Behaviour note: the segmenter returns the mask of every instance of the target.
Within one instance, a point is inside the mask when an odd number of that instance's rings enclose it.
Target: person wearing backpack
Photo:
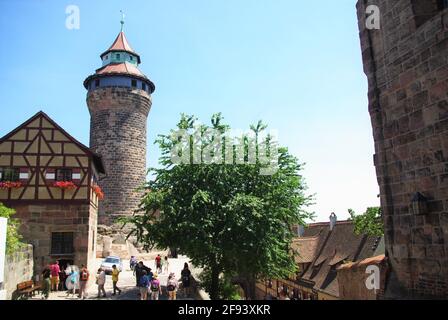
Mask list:
[[[146,271],[147,276],[151,270],[151,268],[150,268],[145,265],[144,265],[143,261],[140,261],[134,268],[133,275],[135,275],[136,279],[136,285],[138,288],[140,280],[143,271]]]
[[[84,299],[87,297],[87,293],[86,291],[87,285],[89,278],[90,275],[88,270],[87,269],[83,263],[81,266],[80,275],[80,279],[79,298]]]
[[[139,279],[138,288],[139,286],[141,300],[147,300],[148,290],[150,283],[150,281],[146,270],[142,270],[141,276]]]
[[[159,274],[155,273],[150,283],[151,299],[152,300],[159,300],[159,295],[162,294],[162,290],[161,287],[160,282],[158,279],[158,275]]]
[[[166,289],[167,287],[168,296],[168,300],[176,300],[176,294],[178,287],[178,283],[174,273],[172,271],[169,276],[167,282]]]
[[[182,284],[184,292],[185,297],[188,297],[189,293],[190,283],[191,271],[190,271],[187,263],[185,261],[184,268],[181,273]]]

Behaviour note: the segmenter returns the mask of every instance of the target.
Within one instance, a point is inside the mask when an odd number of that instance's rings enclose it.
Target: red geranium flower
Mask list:
[[[96,184],[92,186],[93,192],[95,193],[99,200],[103,200],[104,198],[104,193],[103,193],[101,188],[97,185]]]
[[[17,182],[5,181],[4,182],[0,182],[0,189],[4,189],[21,188],[23,186],[21,182]]]
[[[53,187],[57,187],[63,189],[72,189],[76,188],[76,185],[71,181],[57,181],[53,183]]]

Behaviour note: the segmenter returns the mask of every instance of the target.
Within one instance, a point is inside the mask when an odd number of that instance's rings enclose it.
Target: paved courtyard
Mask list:
[[[123,292],[119,295],[112,296],[113,288],[111,275],[106,275],[106,281],[105,288],[107,296],[106,298],[99,298],[103,300],[139,300],[139,291],[136,285],[135,277],[129,267],[129,260],[123,260],[123,270],[120,274],[119,279],[118,286]],[[159,274],[159,279],[161,283],[163,292],[164,293],[160,298],[160,300],[167,300],[165,288],[169,273],[174,272],[177,279],[180,279],[180,274],[185,262],[189,263],[190,268],[192,268],[190,261],[187,257],[180,256],[176,259],[169,259],[169,271]],[[74,298],[71,294],[68,297],[66,291],[60,291],[56,292],[51,292],[50,295],[49,300],[80,300],[76,294]],[[87,289],[88,295],[87,300],[97,300],[98,290],[97,292],[97,287],[94,283]],[[155,261],[144,260],[144,264],[152,269],[152,272],[155,272]],[[180,289],[178,292],[178,300],[192,300],[192,298],[188,298],[183,296]],[[97,259],[96,264],[96,270],[98,269],[103,259]],[[36,294],[32,299],[37,300],[42,299],[41,294]],[[198,270],[191,269],[194,276],[198,275]],[[91,276],[95,277],[94,270],[88,270],[91,272]]]

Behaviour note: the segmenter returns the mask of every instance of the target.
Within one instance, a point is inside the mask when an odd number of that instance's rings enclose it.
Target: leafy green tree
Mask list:
[[[348,210],[351,218],[349,219],[353,220],[355,228],[355,233],[359,235],[360,234],[365,234],[373,236],[382,236],[384,233],[384,228],[381,216],[381,209],[378,207],[369,207],[364,214],[358,215],[351,209]]]
[[[227,279],[232,276],[244,288],[246,296],[254,298],[255,280],[263,278],[283,278],[295,273],[296,267],[290,247],[291,240],[294,236],[293,227],[313,216],[304,209],[312,202],[312,197],[304,195],[306,188],[303,177],[299,174],[303,165],[284,148],[277,147],[271,136],[267,135],[266,140],[260,139],[266,128],[262,122],[250,127],[254,140],[245,135],[235,142],[220,136],[229,132],[230,127],[224,124],[221,114],[214,114],[211,119],[211,126],[199,124],[194,116],[182,115],[176,129],[165,135],[160,135],[156,142],[160,147],[162,155],[159,161],[161,168],[151,168],[154,179],[145,186],[147,191],[141,203],[140,209],[130,218],[122,220],[131,224],[131,231],[146,248],[176,248],[178,253],[187,255],[195,265],[206,270],[208,279],[206,286],[212,300],[222,298],[220,280],[222,274]],[[263,142],[267,140],[265,156],[278,155],[273,161],[260,161]],[[192,134],[186,140],[179,137],[178,129]],[[185,161],[173,163],[173,154]],[[210,157],[218,161],[207,164],[203,162]],[[249,151],[255,149],[255,161],[248,161],[254,158]],[[213,136],[206,134],[209,130],[216,130]],[[271,170],[274,163],[277,167]],[[220,141],[219,147],[214,146]]]
[[[0,217],[7,218],[8,220],[7,226],[6,245],[6,254],[13,254],[16,250],[20,249],[23,244],[21,241],[22,238],[18,231],[19,225],[19,221],[11,217],[15,214],[15,210],[7,207],[0,203]]]

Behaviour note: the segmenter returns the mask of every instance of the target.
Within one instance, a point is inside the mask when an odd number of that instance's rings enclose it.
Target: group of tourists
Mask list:
[[[61,268],[58,261],[55,262],[45,267],[42,273],[42,295],[44,299],[48,299],[51,291],[55,291],[66,290],[68,296],[75,297],[77,289],[79,299],[87,299],[87,285],[91,275],[85,265],[81,265],[80,269],[76,266],[67,265],[65,269]],[[139,295],[141,300],[158,300],[163,293],[159,275],[169,271],[169,264],[168,257],[163,258],[158,254],[155,261],[156,272],[153,273],[151,268],[144,265],[143,261],[137,262],[136,257],[131,257],[130,263],[130,267],[136,279],[136,285],[139,289]],[[170,272],[166,284],[166,289],[168,300],[177,300],[177,292],[180,287],[175,273]],[[181,281],[183,293],[187,298],[191,294],[190,290],[191,286],[191,272],[186,262],[181,273]],[[105,288],[106,280],[106,271],[102,268],[98,268],[96,276],[96,283],[98,291],[97,298],[107,297]],[[112,268],[113,295],[121,294],[122,290],[117,286],[120,272],[115,264]]]
[[[77,289],[79,289],[79,296],[82,300],[86,298],[87,283],[90,275],[85,265],[82,264],[80,269],[76,266],[72,266],[68,263],[66,269],[62,271],[59,265],[59,261],[56,260],[53,264],[46,266],[42,272],[42,294],[44,299],[48,299],[50,295],[50,291],[60,291],[61,288],[67,291],[67,298],[71,293],[74,298]]]
[[[86,299],[87,295],[87,285],[90,278],[90,274],[86,266],[82,264],[80,269],[76,266],[67,264],[67,267],[62,272],[59,265],[59,261],[55,261],[53,264],[46,266],[42,272],[42,295],[45,300],[49,298],[50,291],[60,291],[61,288],[67,292],[67,297],[71,296],[75,297],[77,289],[79,299]],[[96,277],[96,284],[98,287],[98,298],[107,296],[104,287],[106,281],[106,276],[104,268],[99,268]],[[120,272],[114,264],[112,267],[113,296],[118,292],[120,295],[122,291],[117,285],[119,274]]]
[[[134,268],[134,274],[136,278],[136,285],[139,289],[139,295],[141,300],[159,300],[160,295],[162,295],[162,291],[158,273],[164,271],[168,272],[168,260],[166,257],[164,265],[159,254],[155,259],[156,271],[154,274],[151,268],[144,265],[143,260],[137,263]],[[177,279],[175,273],[171,272],[168,277],[166,285],[168,300],[176,300],[177,296],[177,292],[179,288],[179,284]],[[191,274],[187,263],[185,263],[181,275],[182,286],[185,296],[189,296],[191,284],[190,282]]]

